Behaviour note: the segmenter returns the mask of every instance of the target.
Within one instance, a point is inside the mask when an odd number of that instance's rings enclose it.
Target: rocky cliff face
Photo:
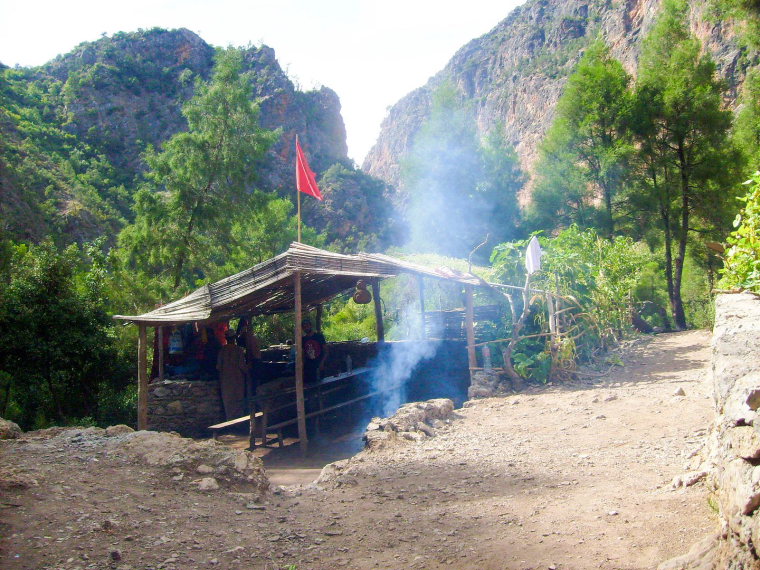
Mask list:
[[[187,29],[171,30],[154,29],[146,32],[122,33],[90,43],[85,43],[41,68],[40,75],[54,78],[63,84],[65,111],[69,118],[69,129],[94,147],[103,148],[114,165],[131,172],[142,169],[139,156],[148,143],[156,146],[187,126],[181,112],[181,105],[192,96],[195,78],[208,79],[212,71],[215,49]],[[327,87],[315,92],[299,92],[280,67],[273,49],[264,46],[248,48],[245,53],[245,71],[250,73],[254,95],[261,101],[261,126],[272,129],[283,128],[283,137],[272,151],[271,159],[262,181],[269,190],[286,184],[285,171],[292,178],[294,137],[298,133],[313,156],[314,168],[324,168],[347,157],[346,135],[337,95]]]
[[[432,93],[444,82],[454,83],[472,107],[473,119],[481,136],[496,128],[516,148],[524,168],[530,169],[535,160],[537,146],[555,116],[553,111],[568,76],[581,56],[585,47],[600,34],[612,48],[613,55],[619,59],[630,73],[634,73],[642,40],[654,21],[661,0],[529,0],[484,36],[473,40],[459,50],[445,68],[423,86],[408,95],[393,106],[383,123],[379,139],[366,158],[363,167],[365,171],[395,185],[399,184],[399,164],[408,152],[420,127],[428,116]],[[743,77],[739,64],[740,52],[732,30],[719,22],[710,22],[702,2],[695,2],[690,14],[692,28],[717,62],[720,72],[728,81],[732,102]]]
[[[0,213],[8,221],[10,235],[36,241],[55,232],[79,241],[116,233],[129,213],[130,196],[144,167],[141,155],[149,145],[158,148],[173,135],[188,127],[180,109],[193,95],[196,79],[208,80],[213,69],[215,49],[187,29],[171,30],[155,29],[132,33],[122,33],[78,45],[75,49],[38,68],[20,70],[13,76],[13,84],[0,82],[0,92],[19,107],[17,117],[27,112],[39,117],[41,128],[20,130],[10,117],[0,112],[0,140],[12,141],[13,153],[0,145]],[[337,94],[328,88],[307,92],[299,92],[281,68],[271,47],[251,47],[244,51],[244,71],[249,74],[254,97],[261,103],[260,124],[269,129],[282,128],[282,136],[258,170],[258,188],[293,194],[294,139],[298,133],[315,171],[322,172],[337,162],[348,163],[346,137]],[[72,156],[104,156],[101,180],[88,180],[91,204],[76,191],[79,173],[68,166]],[[24,137],[33,137],[37,155],[28,154]],[[59,155],[55,165],[48,160],[50,152]],[[56,134],[52,145],[49,132]],[[121,184],[126,189],[113,191]],[[32,163],[34,176],[28,174]]]

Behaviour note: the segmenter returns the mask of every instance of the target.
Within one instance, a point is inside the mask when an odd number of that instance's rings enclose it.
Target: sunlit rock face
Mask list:
[[[554,118],[554,109],[565,83],[588,44],[601,34],[629,73],[635,74],[641,43],[654,21],[660,4],[659,0],[628,0],[621,2],[589,2],[585,0],[530,0],[509,14],[488,33],[462,47],[443,70],[428,80],[426,84],[403,98],[390,109],[383,123],[379,138],[362,165],[365,171],[396,186],[401,203],[406,189],[399,186],[401,167],[421,126],[429,115],[432,95],[441,84],[448,81],[457,87],[471,106],[473,120],[481,137],[492,130],[500,131],[516,149],[524,168],[530,170],[537,156],[537,146]],[[709,20],[704,2],[694,2],[690,12],[691,28],[712,55],[729,86],[729,104],[733,104],[746,70],[740,66],[740,52],[734,30],[724,23]]]

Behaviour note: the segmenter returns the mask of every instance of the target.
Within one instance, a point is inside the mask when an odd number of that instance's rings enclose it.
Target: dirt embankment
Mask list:
[[[695,331],[641,339],[622,355],[626,366],[564,386],[548,386],[504,398],[475,401],[435,424],[428,435],[379,446],[333,466],[316,484],[276,488],[273,492],[260,494],[255,464],[238,459],[188,459],[188,449],[177,455],[133,453],[100,432],[25,434],[20,438],[0,442],[0,469],[5,475],[0,487],[0,567],[11,569],[92,569],[295,568],[299,570],[336,568],[621,569],[647,569],[682,552],[717,526],[700,474],[700,451],[712,414],[707,377],[709,366],[709,332]],[[318,458],[308,456],[302,465],[313,467]],[[201,482],[213,478],[221,488]]]

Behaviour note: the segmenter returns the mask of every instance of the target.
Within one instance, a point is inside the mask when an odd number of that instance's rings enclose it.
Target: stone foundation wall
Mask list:
[[[712,368],[713,396],[716,414],[703,455],[708,473],[708,486],[712,493],[711,502],[719,511],[721,527],[717,534],[696,544],[688,554],[660,565],[659,570],[711,569],[730,570],[760,569],[760,452],[760,419],[756,411],[760,408],[760,298],[747,293],[719,295],[716,299],[716,313],[712,344]]]
[[[225,419],[217,382],[178,380],[155,381],[149,385],[148,398],[148,424],[151,431],[175,431],[186,437],[209,437],[208,427]]]
[[[745,293],[720,295],[716,300],[716,318],[712,346],[713,396],[716,409],[716,418],[708,448],[711,471],[710,482],[723,524],[723,529],[715,566],[735,569],[760,568],[760,511],[760,421],[757,417],[757,411],[760,406],[760,297]]]
[[[524,386],[522,381],[511,380],[504,371],[496,370],[476,370],[471,373],[471,384],[468,390],[468,399],[472,399],[487,398],[508,395],[522,390]]]

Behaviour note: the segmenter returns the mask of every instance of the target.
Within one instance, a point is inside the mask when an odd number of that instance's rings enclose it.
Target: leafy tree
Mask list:
[[[0,394],[0,415],[13,419],[26,429],[50,425],[71,423],[88,417],[94,420],[100,416],[99,403],[100,395],[106,390],[114,397],[122,392],[129,378],[127,365],[118,356],[114,342],[114,325],[106,311],[100,268],[97,263],[85,264],[83,253],[75,244],[61,251],[48,242],[37,246],[14,246],[5,280],[0,285],[0,377],[5,379],[5,394]]]
[[[749,164],[755,166],[760,165],[760,70],[749,70],[744,83],[740,110],[736,116],[734,137],[737,144],[742,150]]]
[[[601,348],[611,345],[631,329],[630,312],[633,302],[633,293],[642,270],[652,258],[643,244],[635,244],[630,237],[615,236],[611,239],[601,236],[594,230],[571,226],[552,238],[540,238],[543,251],[541,270],[530,277],[530,287],[521,300],[513,292],[510,302],[512,309],[512,338],[503,353],[518,374],[546,380],[558,365],[572,366],[572,360],[590,357]],[[525,283],[525,249],[527,241],[501,243],[492,254],[493,269],[498,280],[511,285]],[[552,291],[555,316],[559,325],[553,330],[548,322],[546,301],[537,291]]]
[[[517,193],[524,183],[513,151],[492,134],[483,145],[476,135],[472,114],[453,85],[444,82],[433,94],[430,115],[416,136],[410,155],[402,166],[403,186],[409,190],[405,216],[409,225],[410,245],[414,250],[464,257],[489,234],[501,236],[515,231]]]
[[[396,214],[387,186],[383,181],[366,174],[354,166],[336,163],[323,174],[320,180],[320,186],[324,198],[323,202],[307,201],[304,205],[304,218],[318,231],[324,232],[325,238],[331,246],[347,252],[382,250],[398,241],[398,231],[395,226]]]
[[[216,247],[210,256],[205,278],[210,281],[217,280],[271,258],[285,251],[297,238],[297,219],[293,215],[294,206],[290,200],[256,190],[255,205],[246,217],[236,220],[232,227],[229,242]],[[324,237],[309,226],[302,225],[302,242],[319,247],[324,247]]]
[[[477,195],[486,206],[485,224],[489,231],[491,243],[500,243],[517,238],[520,233],[520,210],[517,197],[526,182],[526,176],[521,170],[515,149],[507,144],[503,137],[492,131],[485,139],[481,146],[482,177],[477,186]]]
[[[721,188],[730,187],[728,177],[734,173],[724,165],[735,163],[738,158],[728,139],[732,114],[722,106],[722,85],[716,77],[715,66],[709,56],[702,52],[699,41],[689,33],[686,21],[687,4],[681,0],[665,0],[662,13],[643,44],[637,87],[638,138],[641,161],[647,174],[646,188],[653,192],[662,228],[666,237],[666,255],[673,256],[673,263],[666,263],[669,296],[676,326],[682,329],[686,327],[681,287],[690,231],[697,229],[700,221],[709,229],[717,224],[715,210],[725,199],[718,196]],[[667,244],[671,235],[675,254]]]
[[[583,228],[595,227],[597,220],[597,211],[590,199],[587,186],[580,169],[566,146],[556,138],[548,137],[541,144],[539,150],[540,159],[536,168],[537,174],[534,190],[531,194],[531,200],[526,209],[525,224],[528,228],[535,230],[552,230],[577,225]]]
[[[135,199],[136,222],[122,233],[121,242],[127,251],[131,265],[147,273],[169,276],[172,290],[204,278],[210,254],[215,250],[225,250],[231,242],[235,223],[241,221],[265,201],[260,194],[250,192],[249,187],[254,179],[256,165],[280,134],[262,129],[258,124],[259,108],[251,99],[250,78],[241,74],[242,56],[240,50],[231,49],[218,51],[216,65],[210,83],[196,82],[196,95],[182,108],[190,130],[177,134],[165,143],[162,152],[149,151],[145,156],[150,169],[147,175],[149,184],[138,192]]]
[[[631,109],[630,78],[618,61],[611,57],[609,49],[601,39],[589,46],[574,73],[570,76],[556,109],[556,118],[541,146],[541,158],[537,170],[540,174],[532,210],[533,221],[543,228],[558,222],[557,214],[565,225],[570,221],[585,226],[598,225],[609,238],[615,231],[615,199],[624,187],[628,158],[633,150],[627,125]],[[596,212],[595,201],[600,201],[604,207],[600,212]]]
[[[760,172],[756,172],[747,183],[749,187],[746,195],[741,198],[745,205],[735,219],[734,224],[735,230],[727,239],[729,247],[725,255],[725,264],[720,282],[721,287],[730,289],[739,288],[760,293]]]

